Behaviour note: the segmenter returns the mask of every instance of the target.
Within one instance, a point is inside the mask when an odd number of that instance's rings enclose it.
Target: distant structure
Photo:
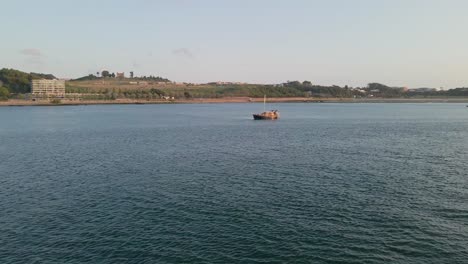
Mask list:
[[[218,81],[216,82],[212,82],[207,84],[216,85],[242,85],[247,83],[239,82],[228,82],[222,81]]]
[[[407,91],[411,92],[420,93],[432,92],[436,92],[438,90],[435,88],[415,88],[414,89],[410,89]]]
[[[37,96],[54,97],[64,97],[65,95],[65,80],[58,80],[56,79],[52,80],[42,79],[38,79],[36,80],[32,80],[31,82],[32,94]]]
[[[130,78],[134,78],[134,72],[132,70],[130,73]]]
[[[119,78],[124,78],[125,76],[124,77],[124,72],[117,72],[116,77]]]

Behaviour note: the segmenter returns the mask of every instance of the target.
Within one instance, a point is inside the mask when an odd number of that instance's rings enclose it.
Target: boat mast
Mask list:
[[[264,94],[264,112],[266,112],[266,94]]]

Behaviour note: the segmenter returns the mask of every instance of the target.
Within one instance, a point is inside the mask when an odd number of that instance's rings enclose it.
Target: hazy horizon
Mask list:
[[[443,1],[373,1],[369,0],[347,1],[264,1],[190,1],[186,0],[168,1],[59,1],[47,0],[42,2],[24,1],[7,1],[2,5],[5,10],[0,19],[4,27],[0,68],[13,68],[30,72],[51,73],[61,78],[75,78],[107,69],[113,72],[135,72],[136,76],[157,75],[174,81],[200,83],[212,81],[226,81],[256,83],[281,83],[290,80],[308,80],[315,84],[361,86],[371,82],[378,82],[391,86],[449,88],[468,86],[468,79],[465,71],[468,67],[467,37],[464,31],[468,23],[468,17],[463,13],[468,7],[468,2],[459,0]]]

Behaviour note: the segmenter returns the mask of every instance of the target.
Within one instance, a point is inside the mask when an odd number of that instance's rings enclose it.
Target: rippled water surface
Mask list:
[[[271,106],[280,110],[282,119],[275,121],[253,121],[250,114],[263,108],[258,104],[211,104],[207,105],[129,105],[42,107],[0,107],[0,263],[338,263],[468,263],[468,108],[460,104],[280,104]]]

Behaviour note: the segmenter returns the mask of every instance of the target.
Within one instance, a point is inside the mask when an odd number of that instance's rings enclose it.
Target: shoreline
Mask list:
[[[35,101],[18,99],[11,99],[7,101],[0,101],[0,106],[56,106],[79,105],[99,105],[134,104],[202,104],[225,103],[262,103],[264,98],[234,97],[228,97],[226,98],[202,98],[186,99],[164,100],[159,99],[155,100],[139,99],[127,99],[105,100],[73,100],[61,99],[61,103],[53,103],[48,100],[39,100]],[[268,98],[267,103],[468,103],[468,98],[463,97],[461,98],[361,98],[357,99],[353,98],[319,98],[297,97],[284,97],[280,98]]]

